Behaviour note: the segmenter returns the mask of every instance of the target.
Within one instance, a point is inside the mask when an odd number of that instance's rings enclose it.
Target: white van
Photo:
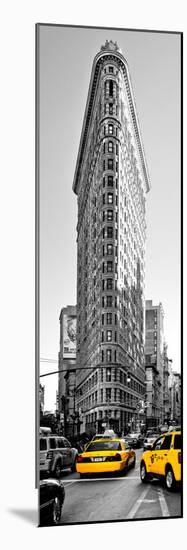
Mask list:
[[[53,435],[49,432],[46,433],[41,427],[40,432],[40,474],[52,475],[58,479],[62,470],[69,468],[73,471],[76,469],[75,464],[78,453],[77,449],[73,448],[70,443],[65,437],[61,436]]]

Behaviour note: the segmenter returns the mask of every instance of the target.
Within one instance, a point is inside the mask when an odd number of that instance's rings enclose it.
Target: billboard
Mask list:
[[[72,315],[64,314],[63,319],[63,359],[75,359],[76,357],[76,316]]]

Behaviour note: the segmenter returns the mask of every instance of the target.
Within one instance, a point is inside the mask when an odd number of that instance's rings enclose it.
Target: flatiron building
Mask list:
[[[78,202],[77,243],[77,309],[76,404],[81,416],[81,431],[100,431],[107,425],[118,431],[137,428],[140,417],[141,404],[144,398],[145,390],[144,331],[144,296],[146,227],[145,212],[146,194],[150,188],[135,102],[127,63],[117,44],[111,41],[106,42],[94,59],[93,64],[73,184],[73,189]]]

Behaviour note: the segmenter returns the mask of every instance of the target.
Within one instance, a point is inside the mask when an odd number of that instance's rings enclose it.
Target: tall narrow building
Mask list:
[[[146,377],[146,399],[148,404],[147,411],[147,427],[153,427],[163,423],[165,419],[164,404],[164,393],[166,378],[164,366],[164,312],[162,304],[154,305],[152,300],[146,300],[145,335],[145,355]]]
[[[118,431],[137,428],[139,420],[139,403],[143,400],[145,389],[144,341],[144,295],[146,227],[145,216],[146,194],[150,188],[137,114],[127,62],[116,44],[111,41],[106,42],[94,59],[79,148],[73,186],[78,199],[77,247],[77,356],[76,397],[77,407],[83,416],[86,431],[97,431],[108,425]]]

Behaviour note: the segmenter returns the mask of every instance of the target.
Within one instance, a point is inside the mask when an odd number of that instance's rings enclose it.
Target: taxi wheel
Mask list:
[[[176,484],[174,475],[173,471],[171,467],[168,467],[166,471],[165,478],[165,482],[166,488],[170,491],[171,491],[175,488],[175,484]]]
[[[79,474],[81,479],[85,479],[86,478],[86,474],[82,473]]]
[[[142,462],[140,466],[140,476],[142,483],[147,483],[147,482],[149,479],[148,472],[147,474],[146,466],[144,462]]]

